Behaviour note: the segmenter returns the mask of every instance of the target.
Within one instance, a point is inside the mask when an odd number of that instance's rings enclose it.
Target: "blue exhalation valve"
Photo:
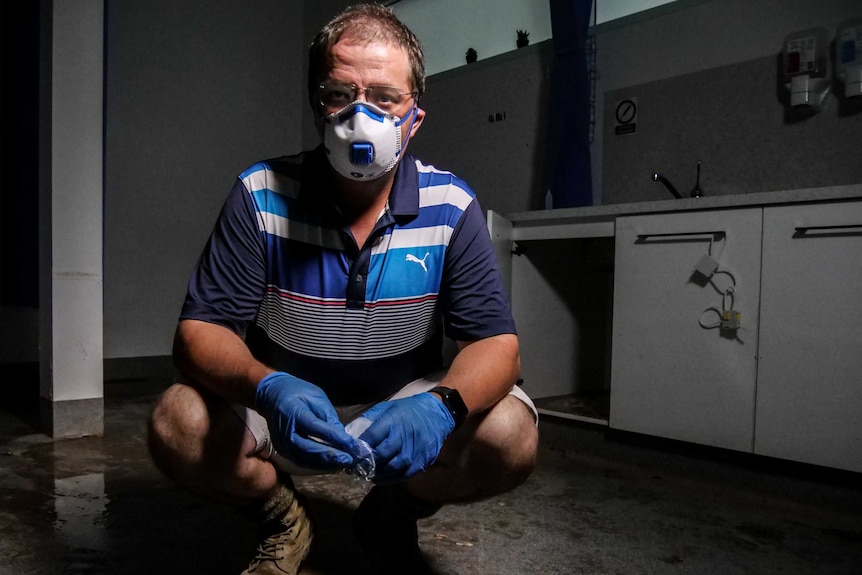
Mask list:
[[[369,142],[356,142],[351,145],[350,152],[350,160],[352,164],[359,165],[369,165],[372,163],[374,156],[374,150],[373,145]]]

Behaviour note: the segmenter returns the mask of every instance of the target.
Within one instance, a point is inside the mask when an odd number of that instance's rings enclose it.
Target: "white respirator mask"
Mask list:
[[[416,109],[414,105],[409,114],[402,119],[386,112],[374,105],[366,102],[355,101],[340,110],[324,117],[324,146],[329,162],[338,173],[347,178],[357,181],[365,181],[377,179],[391,170],[398,162],[402,148],[401,133],[401,126],[407,119],[415,117]]]

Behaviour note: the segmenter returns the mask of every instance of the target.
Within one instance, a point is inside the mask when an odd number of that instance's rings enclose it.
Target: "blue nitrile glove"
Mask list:
[[[455,424],[453,417],[440,400],[429,393],[425,392],[413,396],[379,403],[368,410],[362,416],[374,422],[359,437],[372,447],[376,464],[374,483],[390,483],[402,481],[426,469],[435,461],[447,436],[453,431]]]
[[[302,467],[323,469],[348,468],[354,462],[350,453],[354,448],[354,439],[345,432],[334,408],[324,391],[315,385],[283,372],[274,372],[262,379],[257,387],[255,397],[255,408],[267,421],[274,446],[279,453]]]

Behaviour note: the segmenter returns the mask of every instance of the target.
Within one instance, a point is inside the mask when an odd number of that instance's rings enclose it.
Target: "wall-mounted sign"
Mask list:
[[[628,98],[617,102],[615,109],[615,119],[616,123],[614,128],[614,132],[616,136],[631,134],[635,133],[637,129],[637,98]]]

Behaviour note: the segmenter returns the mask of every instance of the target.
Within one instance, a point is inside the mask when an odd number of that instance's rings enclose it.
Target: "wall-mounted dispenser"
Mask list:
[[[835,77],[844,87],[843,96],[849,98],[862,96],[862,17],[842,23],[838,26],[835,43]]]
[[[789,92],[789,105],[794,109],[815,112],[819,111],[830,90],[830,81],[828,75],[829,53],[827,32],[825,28],[812,28],[788,35],[784,41],[782,56],[782,83]]]

